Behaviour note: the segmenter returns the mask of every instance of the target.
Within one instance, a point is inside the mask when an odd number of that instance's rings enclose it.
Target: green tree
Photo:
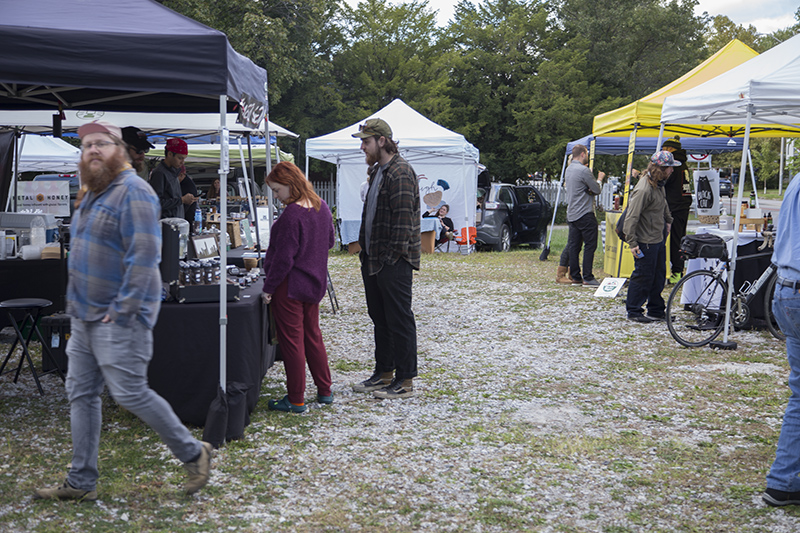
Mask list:
[[[602,100],[603,88],[600,84],[590,82],[587,77],[587,48],[582,38],[578,37],[562,46],[553,47],[550,53],[550,60],[542,63],[536,75],[523,82],[517,98],[512,107],[515,124],[512,130],[516,139],[517,163],[529,173],[538,171],[557,177],[561,169],[567,143],[591,132],[593,116],[604,110],[619,107],[622,103],[620,99],[610,99]]]
[[[319,38],[336,6],[336,0],[162,0],[164,5],[195,20],[225,33],[234,49],[267,70],[269,83],[269,96],[271,105],[278,103],[286,91],[310,73],[324,72],[325,62],[330,59],[320,52]]]
[[[727,16],[722,15],[718,15],[710,19],[710,26],[707,38],[708,48],[713,52],[720,49],[733,39],[737,39],[757,51],[761,52],[759,43],[761,39],[755,27],[751,25],[746,28],[731,21]]]
[[[461,133],[481,151],[481,161],[496,178],[511,182],[523,176],[525,171],[515,151],[518,145],[515,133],[514,105],[524,81],[536,75],[547,51],[541,45],[547,36],[549,14],[545,5],[535,0],[489,0],[477,6],[465,0],[457,5],[452,24],[447,29],[443,44],[449,52],[448,56],[450,77],[446,91],[450,101],[450,109],[437,117],[444,125]]]
[[[344,103],[340,127],[373,113],[398,97],[424,114],[441,104],[441,90],[446,80],[446,71],[442,68],[441,51],[437,44],[438,32],[435,27],[435,15],[428,7],[427,0],[394,5],[384,0],[364,0],[355,9],[342,5],[341,30],[345,38],[342,48],[333,57],[335,83]]]
[[[704,41],[706,19],[693,15],[696,0],[672,0],[665,2],[658,0],[553,0],[559,23],[570,37],[583,36],[588,44],[587,54],[589,81],[602,84],[607,93],[602,96],[621,97],[633,101],[667,84],[690,70],[710,55]]]

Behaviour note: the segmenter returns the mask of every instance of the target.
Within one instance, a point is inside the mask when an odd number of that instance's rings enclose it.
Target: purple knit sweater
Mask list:
[[[318,212],[311,208],[306,208],[294,203],[288,205],[272,226],[269,245],[264,262],[265,278],[263,292],[273,294],[279,285],[288,278],[288,296],[293,299],[311,303],[319,303],[324,296],[327,286],[327,267],[328,251],[334,246],[334,232],[331,213],[326,203],[322,201]]]

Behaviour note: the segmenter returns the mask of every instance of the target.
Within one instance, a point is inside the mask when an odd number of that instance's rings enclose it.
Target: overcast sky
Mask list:
[[[735,23],[746,26],[751,25],[755,26],[760,33],[770,33],[795,24],[794,14],[800,5],[800,0],[700,0],[696,12],[697,16],[707,11],[710,15],[725,15]],[[444,26],[452,17],[456,0],[429,0],[429,7],[434,10],[438,10],[438,26]],[[346,0],[352,6],[357,5],[358,0]]]

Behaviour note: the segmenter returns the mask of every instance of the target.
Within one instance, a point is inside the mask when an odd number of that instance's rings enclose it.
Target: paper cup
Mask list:
[[[244,258],[243,261],[244,261],[244,265],[246,270],[249,271],[255,268],[257,268],[257,262],[258,262],[257,258]]]

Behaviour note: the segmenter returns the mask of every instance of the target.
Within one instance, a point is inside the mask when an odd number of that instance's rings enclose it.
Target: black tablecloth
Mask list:
[[[66,259],[51,259],[35,260],[8,259],[0,261],[0,301],[18,298],[44,298],[52,301],[53,305],[44,309],[41,315],[46,315],[65,310],[67,275]],[[10,325],[6,312],[0,314],[0,329]],[[19,313],[18,319],[22,319],[23,313]]]
[[[737,258],[736,269],[734,275],[734,283],[735,287],[740,288],[746,281],[755,282],[767,268],[771,261],[772,248],[767,248],[761,251],[757,248],[763,244],[763,240],[757,240],[747,244],[738,246],[737,249]],[[755,295],[749,306],[752,318],[764,319],[764,295],[766,288],[765,286]],[[769,254],[762,256],[748,259],[747,257],[756,255],[765,253]]]
[[[205,422],[209,405],[215,397],[219,380],[219,303],[180,304],[172,302],[163,304],[154,331],[154,352],[148,373],[150,386],[170,403],[176,413],[184,423],[202,426]],[[260,298],[262,280],[242,291],[240,301],[227,303],[227,383],[237,382],[245,384],[248,412],[252,412],[258,400],[262,378],[275,360],[275,347],[268,344],[268,327],[265,307]]]

